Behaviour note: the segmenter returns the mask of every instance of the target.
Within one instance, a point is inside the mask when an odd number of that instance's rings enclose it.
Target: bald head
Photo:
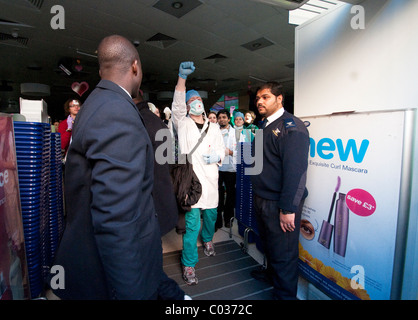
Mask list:
[[[119,35],[112,35],[103,39],[100,43],[98,49],[98,59],[100,70],[100,74],[102,79],[110,80],[122,86],[130,92],[138,91],[142,76],[141,66],[138,52],[131,42],[127,39]]]
[[[122,72],[126,72],[135,60],[139,61],[139,56],[137,51],[130,41],[123,37],[118,35],[114,35],[106,37],[102,40],[98,48],[98,60],[101,70],[103,71],[111,69],[116,71],[117,69]]]

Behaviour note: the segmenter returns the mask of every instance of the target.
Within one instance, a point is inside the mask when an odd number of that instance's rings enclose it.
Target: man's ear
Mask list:
[[[136,76],[138,75],[139,69],[138,62],[136,59],[131,66],[133,74]]]

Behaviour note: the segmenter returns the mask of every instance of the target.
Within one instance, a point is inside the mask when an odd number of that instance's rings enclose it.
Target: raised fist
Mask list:
[[[187,76],[194,72],[195,68],[194,63],[190,61],[186,61],[188,62],[182,62],[179,67],[179,77],[184,78],[182,79],[187,79]]]

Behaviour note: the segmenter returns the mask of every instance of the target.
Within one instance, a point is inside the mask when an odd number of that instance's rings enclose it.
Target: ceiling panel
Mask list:
[[[101,39],[109,34],[120,34],[139,42],[137,47],[143,65],[144,77],[142,90],[154,93],[163,90],[173,90],[176,82],[179,62],[186,60],[193,60],[198,68],[188,82],[188,89],[193,87],[208,91],[209,95],[208,100],[215,101],[224,93],[236,91],[246,94],[249,81],[256,83],[255,78],[266,79],[293,78],[293,69],[285,66],[294,62],[294,26],[288,25],[288,11],[274,6],[249,0],[197,0],[200,4],[180,17],[162,11],[155,7],[159,0],[122,0],[117,2],[110,0],[44,0],[41,9],[36,9],[25,0],[0,0],[1,9],[0,18],[23,23],[33,27],[20,26],[17,31],[19,36],[28,38],[27,48],[3,45],[0,40],[0,80],[7,80],[14,88],[13,92],[0,92],[0,111],[4,111],[9,99],[16,99],[20,98],[19,85],[23,82],[39,82],[51,85],[51,97],[45,97],[52,113],[61,114],[63,101],[72,94],[71,83],[75,81],[87,81],[92,88],[99,81],[97,62],[95,51]],[[79,59],[85,72],[74,72],[70,77],[59,71],[58,66],[62,58]],[[53,30],[49,24],[53,15],[50,10],[53,5],[61,5],[65,10],[65,30]],[[246,50],[242,45],[263,37],[271,41],[273,45],[254,51]],[[157,33],[161,33],[178,40],[170,44],[150,43],[146,41]],[[0,24],[0,31],[9,34],[13,33],[13,26]],[[217,54],[224,55],[225,59],[204,59]],[[164,0],[164,7],[172,4],[173,0]],[[28,69],[29,64],[38,68]],[[288,90],[292,91],[293,87],[287,85]],[[190,0],[184,0],[186,5]]]

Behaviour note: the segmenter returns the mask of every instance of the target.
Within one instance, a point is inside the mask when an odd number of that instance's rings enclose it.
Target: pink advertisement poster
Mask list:
[[[11,116],[4,114],[0,114],[0,300],[21,300],[30,298],[28,272],[25,253],[24,236],[20,200],[16,154],[13,125],[13,120]]]

